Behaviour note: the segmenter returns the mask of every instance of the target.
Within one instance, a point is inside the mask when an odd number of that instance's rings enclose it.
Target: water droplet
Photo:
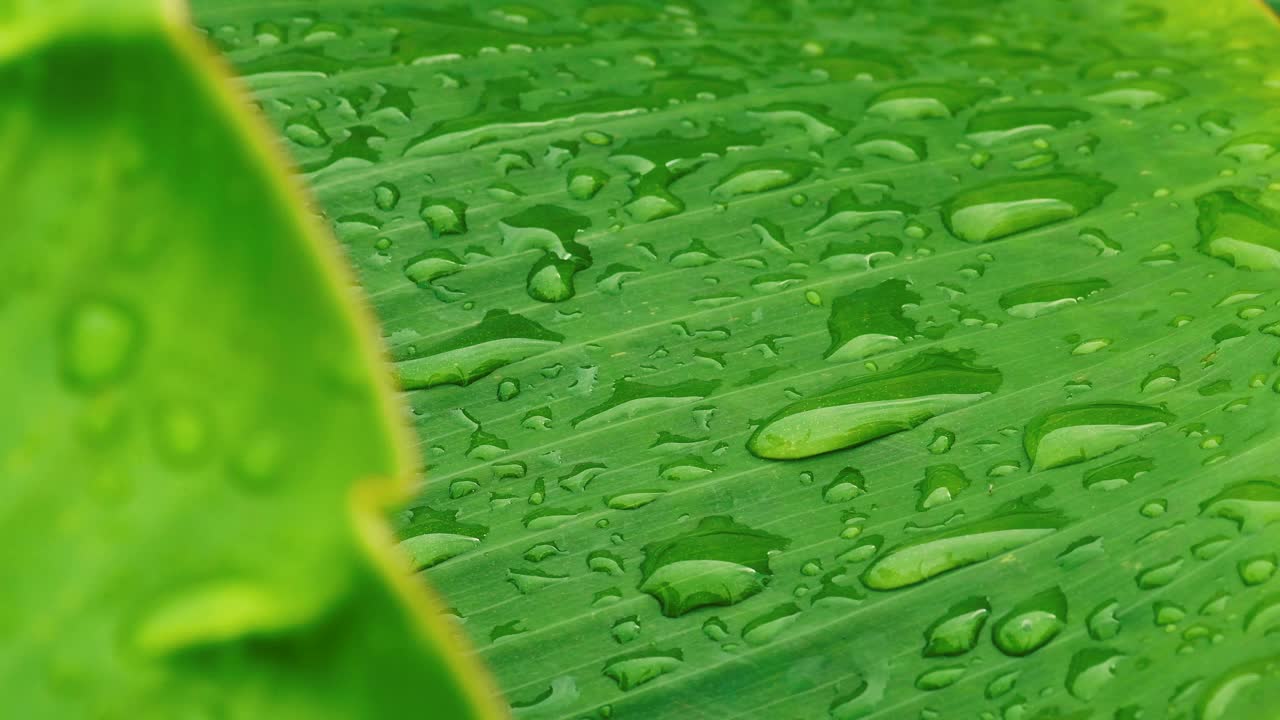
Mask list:
[[[1001,295],[998,303],[1009,315],[1024,318],[1035,318],[1076,304],[1099,291],[1110,287],[1110,283],[1097,277],[1073,281],[1050,281],[1026,285]]]
[[[1070,108],[1037,107],[1033,108],[1002,108],[985,111],[972,116],[967,125],[966,134],[973,140],[982,145],[990,145],[1031,135],[1062,129],[1072,124],[1087,121],[1091,117],[1089,113]]]
[[[952,501],[960,492],[969,487],[970,482],[960,467],[954,464],[942,464],[926,466],[925,477],[916,486],[918,497],[917,509],[923,511]]]
[[[1200,507],[1201,514],[1209,517],[1224,518],[1234,521],[1242,532],[1255,532],[1272,523],[1280,520],[1280,483],[1267,479],[1258,479],[1233,484],[1202,503]]]
[[[1060,588],[1054,587],[1036,594],[1020,602],[1006,615],[995,622],[992,631],[993,642],[1000,651],[1010,656],[1025,656],[1043,647],[1061,632],[1067,621],[1067,600]]]
[[[1175,419],[1171,413],[1158,407],[1128,403],[1100,403],[1059,408],[1038,416],[1027,425],[1024,437],[1024,447],[1036,470],[1043,470],[1081,462],[1103,455],[1130,444],[1155,431],[1166,426]]]
[[[815,397],[786,406],[764,421],[748,441],[748,449],[758,457],[772,459],[798,459],[859,445],[883,436],[913,428],[933,417],[975,403],[996,391],[1003,380],[999,370],[971,365],[969,354],[928,352],[905,361],[892,370],[864,377]]]
[[[975,647],[980,633],[990,614],[991,608],[988,599],[981,597],[972,597],[950,607],[944,615],[933,622],[925,631],[925,647],[922,654],[927,657],[956,656],[969,652]]]
[[[1172,558],[1143,571],[1139,572],[1135,579],[1137,586],[1142,589],[1152,589],[1165,586],[1175,578],[1185,564],[1182,558]]]
[[[829,361],[838,362],[861,359],[893,348],[916,335],[916,324],[904,316],[905,307],[918,305],[921,297],[910,289],[906,281],[894,279],[838,297],[832,303],[828,324],[832,342],[823,356]]]
[[[933,454],[944,454],[949,451],[955,442],[955,434],[948,430],[939,428],[934,430],[934,436],[928,446],[928,450]]]
[[[844,467],[824,489],[823,494],[824,501],[828,503],[835,503],[846,502],[866,493],[866,482],[861,472],[851,467]]]
[[[59,358],[63,376],[71,387],[83,390],[95,390],[122,380],[132,368],[141,345],[143,328],[141,320],[124,305],[113,300],[93,299],[83,301],[70,308],[61,325],[59,336]]]
[[[1242,582],[1249,586],[1258,585],[1269,581],[1275,574],[1277,567],[1276,556],[1272,554],[1245,558],[1238,563],[1237,569]]]
[[[414,257],[407,261],[404,267],[404,273],[407,279],[422,288],[430,288],[432,281],[459,272],[463,267],[463,262],[453,253],[446,249],[433,249]]]
[[[755,646],[766,644],[782,633],[800,617],[800,608],[791,602],[779,606],[761,615],[754,617],[745,624],[742,631],[742,637],[747,644]]]
[[[1083,484],[1085,488],[1109,491],[1118,489],[1126,486],[1142,475],[1148,473],[1156,466],[1152,459],[1143,457],[1129,457],[1112,462],[1084,473]]]
[[[1174,101],[1187,95],[1186,89],[1179,85],[1170,81],[1155,79],[1121,81],[1101,92],[1091,95],[1089,99],[1100,104],[1122,107],[1138,110]]]
[[[858,140],[854,147],[858,152],[864,155],[883,158],[904,163],[918,162],[927,158],[926,139],[921,136],[891,132],[875,132],[867,135]]]
[[[1181,377],[1179,368],[1172,365],[1162,365],[1149,372],[1142,381],[1140,386],[1141,392],[1157,392],[1169,389],[1177,384]]]
[[[1034,505],[1035,495],[1012,500],[1000,506],[989,518],[964,524],[887,550],[876,559],[862,575],[863,584],[874,590],[890,590],[916,584],[943,573],[983,561],[1025,545],[1053,533],[1064,524],[1064,519],[1059,512],[1042,510]]]
[[[865,202],[858,198],[852,190],[841,190],[828,201],[827,210],[823,218],[806,230],[806,234],[813,235],[828,232],[850,232],[871,224],[884,221],[899,220],[917,211],[917,206],[884,198],[876,202]]]
[[[397,187],[393,183],[387,182],[382,182],[375,186],[374,191],[374,199],[375,205],[379,210],[388,211],[393,210],[399,202],[400,197],[400,193]]]
[[[739,524],[724,515],[703,518],[695,529],[666,540],[646,545],[640,589],[657,599],[665,616],[677,617],[699,607],[714,605],[732,605],[761,591],[771,574],[768,562],[770,553],[784,549],[788,543],[786,539]]]
[[[806,178],[814,167],[808,162],[793,160],[780,160],[763,160],[746,162],[721,178],[713,193],[724,196],[758,193],[788,186]]]
[[[614,657],[607,661],[602,670],[603,674],[616,682],[620,690],[627,691],[675,670],[683,663],[683,654],[678,648],[664,651],[652,650],[644,650]]]
[[[1248,270],[1280,270],[1280,213],[1259,203],[1260,192],[1247,188],[1230,188],[1207,193],[1196,199],[1199,214],[1197,224],[1201,240],[1196,248],[1206,254],[1223,260],[1235,267]]]
[[[1030,178],[1008,179],[960,192],[943,205],[943,219],[948,229],[958,238],[975,243],[986,242],[1076,217],[1100,204],[1116,187],[1111,183],[1084,175],[1056,174]]]
[[[878,115],[893,121],[915,120],[934,118],[948,118],[977,101],[995,93],[991,88],[967,88],[949,84],[920,83],[893,88],[879,93],[869,101],[866,112],[872,115]]]
[[[530,569],[512,569],[508,570],[507,580],[513,584],[521,594],[527,595],[557,584],[569,576],[534,568]]]
[[[1090,647],[1078,651],[1072,656],[1066,678],[1066,687],[1071,694],[1077,698],[1086,701],[1092,700],[1115,675],[1116,668],[1125,655],[1111,648],[1099,647]]]
[[[467,385],[504,366],[541,353],[560,344],[563,336],[519,315],[514,315],[502,310],[490,310],[478,324],[455,334],[416,353],[414,357],[397,361],[397,369],[402,387],[407,390],[422,389],[444,384]]]
[[[614,383],[611,395],[606,401],[587,410],[573,420],[574,427],[580,430],[586,430],[686,405],[707,398],[717,386],[717,381],[690,380],[668,385],[652,385],[624,379]]]
[[[915,688],[924,691],[933,691],[948,687],[956,682],[964,675],[966,667],[958,665],[954,665],[928,670],[918,676],[915,682]]]
[[[424,221],[434,237],[466,233],[467,228],[466,219],[467,207],[465,203],[454,199],[436,198],[427,198],[421,199],[419,214],[420,218]]]
[[[1092,610],[1086,618],[1086,627],[1091,637],[1096,640],[1103,641],[1111,639],[1119,633],[1121,625],[1115,614],[1119,609],[1119,603],[1114,599],[1108,599]]]
[[[400,539],[399,546],[410,558],[415,571],[429,568],[477,547],[488,532],[488,528],[478,524],[457,522],[457,511],[440,511],[425,505],[409,509],[405,524],[396,533]]]
[[[609,178],[607,174],[600,170],[589,168],[578,168],[570,172],[567,181],[567,191],[571,198],[582,201],[591,200],[607,183]]]
[[[881,260],[893,257],[902,250],[903,242],[895,236],[870,234],[865,237],[852,238],[838,237],[832,239],[823,251],[819,260],[823,265],[835,270],[857,269],[869,269]]]

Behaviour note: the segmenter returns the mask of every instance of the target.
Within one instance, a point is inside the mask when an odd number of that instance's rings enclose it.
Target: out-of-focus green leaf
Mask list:
[[[0,357],[0,388],[7,407],[0,422],[0,577],[0,687],[6,716],[26,718],[372,718],[428,707],[448,717],[491,717],[484,674],[442,656],[457,651],[442,630],[435,602],[407,577],[380,513],[402,495],[414,465],[372,334],[327,236],[308,215],[269,146],[185,22],[144,3],[120,8],[68,3],[42,14],[35,5],[6,7],[0,35],[0,278],[0,323],[6,346]]]
[[[1277,701],[1278,400],[1280,31],[1250,2],[696,2],[313,3],[200,0],[197,22],[234,63],[298,160],[374,300],[417,417],[431,482],[402,522],[403,545],[442,591],[521,718],[1270,718]]]

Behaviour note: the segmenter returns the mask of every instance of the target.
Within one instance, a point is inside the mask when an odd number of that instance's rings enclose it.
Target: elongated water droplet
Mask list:
[[[1238,268],[1257,271],[1280,270],[1280,211],[1259,204],[1260,192],[1249,188],[1229,188],[1204,194],[1196,199],[1199,214],[1197,224],[1201,240],[1196,248],[1206,254],[1223,260]]]
[[[436,510],[428,506],[418,506],[407,511],[408,515],[405,525],[396,532],[400,539],[399,546],[410,557],[415,571],[431,567],[477,547],[488,532],[488,528],[480,524],[458,522],[456,518],[457,512]]]
[[[1064,128],[1072,124],[1086,121],[1091,117],[1089,113],[1071,108],[1037,107],[1033,108],[1002,108],[985,111],[972,116],[967,125],[966,134],[973,140],[982,145],[989,145]]]
[[[912,428],[935,416],[975,403],[996,391],[1003,380],[999,370],[971,365],[971,354],[928,352],[907,360],[892,370],[864,377],[821,395],[786,406],[764,421],[748,441],[748,449],[758,457],[773,459],[797,459],[859,445],[880,437]]]
[[[915,688],[924,691],[932,691],[948,687],[956,682],[964,675],[966,668],[961,665],[954,665],[928,670],[918,676],[915,682]]]
[[[797,182],[808,176],[812,170],[812,165],[808,162],[793,160],[759,160],[745,163],[724,176],[712,192],[720,195],[729,196],[756,193],[788,186]]]
[[[411,357],[397,362],[397,370],[402,386],[407,390],[428,388],[444,384],[467,385],[504,366],[541,353],[559,345],[563,337],[520,315],[514,315],[502,310],[490,310],[480,323],[426,348]]]
[[[1099,291],[1110,287],[1110,283],[1097,277],[1073,281],[1052,281],[1030,284],[1005,293],[999,299],[999,304],[1008,314],[1016,317],[1031,318],[1038,317],[1074,305]]]
[[[800,617],[800,608],[793,603],[786,603],[750,620],[743,626],[742,637],[750,645],[762,645],[769,642],[781,634]]]
[[[989,518],[957,526],[939,533],[886,550],[863,572],[862,581],[867,587],[876,590],[890,590],[916,584],[943,573],[980,562],[1017,548],[1053,533],[1066,522],[1059,512],[1042,510],[1034,505],[1035,495],[1006,502]]]
[[[404,267],[404,274],[410,281],[423,288],[428,288],[434,280],[459,272],[463,267],[463,262],[453,253],[446,249],[434,249],[416,256],[407,261]]]
[[[1201,514],[1210,517],[1224,518],[1234,521],[1242,532],[1255,532],[1272,523],[1280,520],[1280,482],[1269,479],[1256,479],[1233,484],[1202,503],[1200,507]]]
[[[1083,486],[1088,489],[1115,490],[1123,487],[1155,468],[1153,459],[1141,457],[1129,457],[1107,464],[1086,472],[1083,478]]]
[[[1138,79],[1117,83],[1098,93],[1091,95],[1089,99],[1100,104],[1122,107],[1137,110],[1174,101],[1187,95],[1187,89],[1171,81],[1156,79]]]
[[[881,92],[870,100],[867,107],[867,114],[877,115],[896,121],[935,118],[948,118],[982,98],[994,94],[991,88],[969,88],[945,84],[920,83],[902,86]]]
[[[943,219],[948,229],[957,237],[968,242],[981,243],[1076,217],[1099,205],[1116,187],[1111,183],[1084,175],[1066,174],[1053,174],[1032,178],[1017,178],[1000,181],[961,192],[946,202],[943,207]]]
[[[884,158],[904,163],[918,162],[927,158],[927,150],[926,139],[921,136],[892,132],[875,132],[867,135],[858,140],[854,147],[859,152],[864,155]]]
[[[1059,408],[1038,416],[1027,425],[1024,436],[1024,447],[1036,470],[1043,470],[1085,461],[1102,455],[1136,442],[1146,435],[1166,426],[1175,419],[1171,413],[1159,407],[1128,403],[1099,403]]]
[[[652,385],[625,379],[616,382],[608,399],[601,404],[587,410],[573,420],[574,428],[585,430],[684,405],[707,398],[719,384],[715,381],[690,380],[668,385]]]
[[[627,691],[675,670],[683,663],[683,653],[678,648],[664,651],[646,650],[616,656],[608,660],[602,669],[602,673],[616,682],[620,690]]]
[[[835,195],[829,200],[826,213],[823,218],[806,230],[806,234],[813,235],[826,232],[852,231],[874,223],[892,220],[900,220],[917,211],[916,206],[886,198],[873,202],[865,202],[858,198],[852,190],[843,190]]]

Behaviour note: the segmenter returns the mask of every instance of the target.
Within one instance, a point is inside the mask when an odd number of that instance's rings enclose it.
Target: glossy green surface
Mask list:
[[[871,2],[365,3],[201,0],[196,21],[236,66],[296,160],[371,295],[414,411],[429,481],[400,532],[522,718],[1266,718],[1278,699],[1275,583],[1280,265],[1277,123],[1280,31],[1251,3]],[[912,374],[947,357],[950,370]]]

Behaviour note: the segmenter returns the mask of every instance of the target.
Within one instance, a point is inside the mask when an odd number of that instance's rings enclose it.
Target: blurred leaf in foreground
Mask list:
[[[492,717],[486,675],[466,660],[445,661],[458,651],[430,596],[406,575],[380,514],[404,492],[415,466],[370,327],[347,282],[331,240],[310,217],[260,130],[182,19],[154,4],[73,3],[0,7],[0,216],[4,223],[0,254],[0,391],[8,408],[0,420],[0,577],[0,686],[8,716],[28,718],[373,718],[424,707],[439,717]]]
[[[521,717],[1004,720],[1180,718],[1271,720],[1280,694],[1276,565],[1280,521],[1280,367],[1280,29],[1250,1],[1066,2],[1055,0],[680,0],[432,2],[196,0],[196,22],[235,65],[302,168],[371,295],[414,410],[431,480],[399,524],[402,544],[443,595]]]

